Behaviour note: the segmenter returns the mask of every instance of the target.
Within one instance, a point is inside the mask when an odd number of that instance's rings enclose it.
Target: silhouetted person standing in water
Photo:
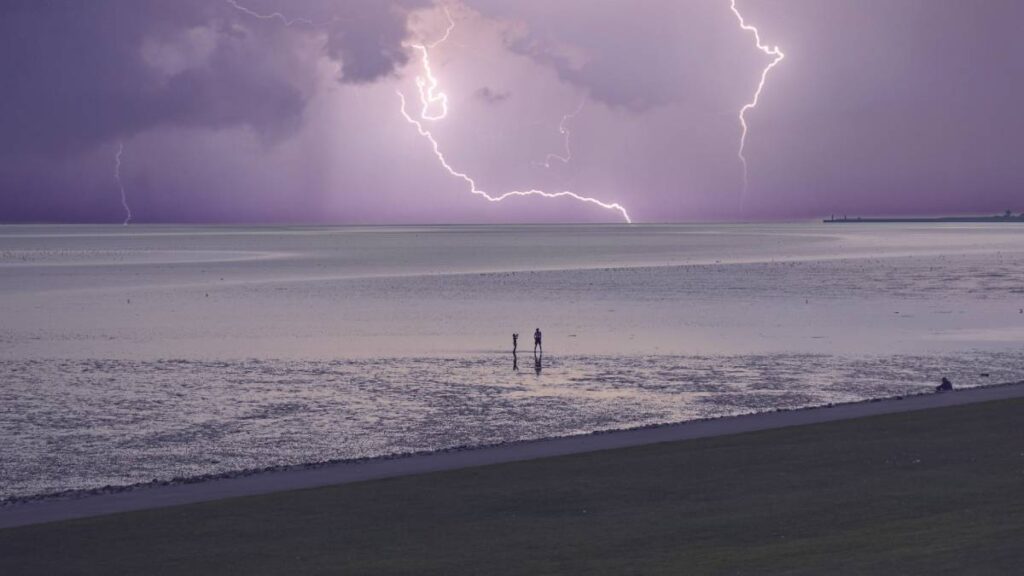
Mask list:
[[[519,336],[518,333],[513,333],[512,337],[513,341],[513,353],[514,355],[517,351],[517,344]]]
[[[539,349],[541,353],[543,352],[542,343],[542,334],[538,327],[536,330],[535,328],[534,338],[535,344],[534,349],[535,354]]]

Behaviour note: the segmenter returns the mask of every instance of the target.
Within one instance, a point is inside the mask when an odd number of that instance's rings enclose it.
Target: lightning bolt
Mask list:
[[[746,117],[747,112],[757,107],[770,71],[774,68],[785,58],[785,54],[776,46],[763,45],[758,28],[748,24],[736,6],[736,0],[730,0],[730,8],[737,19],[742,30],[753,33],[757,49],[772,58],[770,62],[762,71],[758,85],[752,100],[741,108],[739,115],[739,119],[742,129],[740,144],[737,155],[742,165],[743,175],[743,189],[741,197],[741,210],[749,187],[748,163],[745,155],[746,143],[749,129]]]
[[[582,196],[570,191],[552,193],[539,190],[512,191],[494,196],[478,188],[476,182],[468,175],[455,169],[449,164],[438,143],[430,131],[423,127],[422,122],[412,117],[407,110],[406,99],[402,91],[397,91],[401,104],[401,114],[409,123],[416,127],[419,134],[430,142],[434,153],[441,165],[450,175],[463,181],[467,184],[472,194],[480,196],[491,202],[500,202],[511,197],[538,196],[548,198],[571,198],[579,201],[596,205],[606,209],[618,211],[628,224],[633,222],[624,207],[617,203],[606,203],[593,198]]]
[[[227,4],[240,11],[250,16],[264,20],[277,20],[284,24],[284,26],[289,27],[297,24],[306,25],[313,25],[314,23],[310,20],[302,18],[297,18],[291,19],[279,12],[275,12],[267,14],[258,13],[238,3],[237,0],[225,0]]]
[[[422,104],[421,119],[429,121],[437,121],[445,118],[448,113],[448,100],[447,95],[439,91],[439,81],[433,73],[429,56],[429,51],[447,41],[455,27],[455,23],[447,7],[443,8],[448,21],[448,25],[443,36],[431,44],[410,44],[412,48],[420,53],[422,67],[424,71],[424,76],[416,76],[416,82]],[[432,107],[440,107],[440,113],[434,114],[429,113]]]
[[[408,46],[419,53],[423,75],[415,77],[421,103],[420,120],[415,119],[408,113],[405,95],[399,91],[397,93],[401,101],[401,114],[411,124],[415,126],[419,134],[430,142],[434,153],[440,163],[452,176],[465,182],[469,187],[471,192],[492,202],[500,202],[511,197],[539,196],[547,198],[570,198],[619,212],[627,223],[633,223],[628,213],[619,203],[607,203],[569,191],[552,193],[539,190],[513,191],[496,196],[491,195],[480,189],[471,177],[454,169],[448,162],[432,133],[423,126],[423,121],[436,122],[447,117],[449,109],[447,95],[440,91],[440,83],[431,66],[430,51],[448,40],[456,25],[447,6],[443,10],[448,22],[444,35],[430,44],[416,43]],[[224,0],[232,7],[250,16],[265,20],[278,20],[286,26],[291,26],[296,24],[315,25],[311,20],[297,18],[291,19],[279,12],[264,14],[256,12],[240,4],[235,0]],[[582,109],[583,102],[574,114],[564,117],[559,130],[566,138],[566,146],[567,154],[562,161],[567,163],[571,158],[571,149],[568,141],[570,134],[565,124]],[[562,156],[554,156],[561,160]]]
[[[557,154],[549,153],[542,164],[547,168],[551,168],[552,162],[556,160],[564,164],[568,164],[572,160],[571,137],[571,132],[568,127],[568,123],[581,113],[585,104],[585,100],[581,100],[579,106],[571,113],[564,115],[559,125],[559,132],[564,138],[564,148],[565,152],[564,156]]]
[[[453,168],[442,151],[438,142],[430,131],[424,127],[423,122],[434,122],[444,119],[448,113],[448,103],[447,96],[439,90],[439,81],[433,72],[430,61],[430,50],[437,47],[448,39],[455,26],[449,10],[446,6],[444,10],[449,23],[445,33],[442,38],[430,44],[413,44],[409,46],[419,53],[423,75],[416,78],[422,107],[419,121],[408,113],[406,97],[400,90],[396,92],[400,100],[400,112],[407,122],[415,127],[418,133],[430,143],[433,152],[442,167],[453,177],[463,181],[468,187],[471,193],[492,202],[500,202],[513,197],[535,196],[552,199],[561,198],[568,198],[618,212],[627,223],[633,223],[626,209],[618,203],[608,203],[570,191],[548,192],[536,189],[511,191],[494,196],[479,188],[474,179],[467,174]],[[432,107],[440,107],[440,113],[430,113]]]
[[[132,219],[132,213],[127,203],[126,192],[121,177],[122,156],[124,151],[124,144],[121,142],[115,155],[115,164],[114,177],[120,192],[121,198],[121,202],[126,214],[123,225],[127,226]]]

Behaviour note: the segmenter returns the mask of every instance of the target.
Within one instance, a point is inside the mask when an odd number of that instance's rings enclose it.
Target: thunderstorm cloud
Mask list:
[[[759,107],[749,113],[750,193],[741,209],[737,111],[749,101],[767,60],[737,23],[726,0],[371,0],[95,0],[9,0],[0,4],[0,221],[120,222],[122,207],[112,174],[115,152],[123,145],[122,177],[137,222],[288,222],[615,221],[604,211],[567,201],[515,200],[497,205],[481,201],[440,167],[429,145],[399,114],[397,90],[417,102],[424,63],[411,45],[438,43],[453,18],[452,36],[430,49],[431,64],[451,107],[448,117],[429,126],[450,162],[491,192],[533,188],[570,190],[625,205],[637,221],[810,218],[830,215],[1024,211],[1024,166],[1019,162],[1024,116],[1017,111],[1024,94],[1024,46],[1018,23],[1024,20],[1024,4],[1011,0],[969,3],[958,0],[737,0],[747,19],[788,56],[769,78]],[[544,163],[570,146],[571,162]]]

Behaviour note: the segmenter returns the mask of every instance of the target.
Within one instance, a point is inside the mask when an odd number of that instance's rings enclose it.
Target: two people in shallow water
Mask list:
[[[536,328],[534,334],[534,353],[538,352],[538,349],[541,353],[543,352],[542,345],[542,334],[539,328]],[[512,337],[513,341],[513,351],[514,355],[517,352],[519,335],[518,333],[513,333]]]
[[[542,342],[542,334],[539,328],[536,328],[534,335],[534,345],[535,367],[535,372],[539,375],[542,368],[542,363],[541,363],[543,351]],[[512,336],[513,342],[513,370],[518,372],[518,359],[517,355],[519,334],[514,332]]]

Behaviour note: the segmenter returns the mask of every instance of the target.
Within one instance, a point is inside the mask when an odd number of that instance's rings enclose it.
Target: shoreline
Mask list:
[[[688,421],[490,445],[455,447],[439,451],[399,454],[378,457],[253,469],[203,476],[13,498],[0,502],[0,529],[149,509],[398,477],[654,444],[737,434],[857,418],[1024,397],[1024,381],[961,389],[950,392],[888,397],[854,402]]]

